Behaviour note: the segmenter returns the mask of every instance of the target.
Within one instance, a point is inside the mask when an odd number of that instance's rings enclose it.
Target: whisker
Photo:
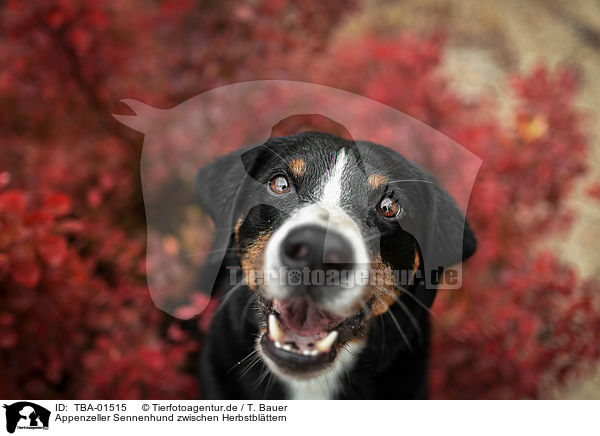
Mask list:
[[[243,279],[239,282],[226,293],[220,302],[213,316],[214,317],[225,304],[234,292],[246,285],[247,283],[245,279]]]
[[[389,314],[392,319],[398,330],[411,352],[415,352],[414,351],[408,340],[408,339],[401,327],[396,318],[391,311],[387,310],[385,313]]]
[[[417,332],[419,339],[420,343],[423,344],[424,342],[423,334],[419,325],[415,318],[406,305],[398,298],[396,298],[395,301],[403,310],[415,328]]]
[[[394,302],[398,304],[406,314],[409,319],[415,328],[419,337],[420,342],[423,343],[424,340],[421,328],[420,327],[414,316],[407,306],[402,302],[398,296],[391,293],[386,289],[382,288],[378,286],[374,286],[379,290],[385,294],[394,298]],[[423,308],[433,315],[437,319],[436,315],[405,288],[401,286],[402,294],[408,295]],[[407,343],[412,352],[412,347],[408,343],[404,333],[400,327],[394,315],[389,310],[385,313],[389,313],[391,318],[399,329],[400,332]]]
[[[405,288],[401,287],[402,294],[404,295],[408,295],[414,301],[423,309],[427,311],[435,320],[439,320],[439,317],[429,308],[419,300]]]
[[[266,378],[269,373],[270,373],[269,368],[265,366],[265,367],[262,373],[261,374],[259,379],[254,388],[254,390],[256,390]]]
[[[392,180],[387,182],[388,184],[393,183],[412,182],[421,182],[423,183],[434,184],[434,182],[426,180],[418,179],[401,179],[397,180]]]
[[[271,148],[264,144],[262,144],[263,147],[267,149],[273,153],[287,166],[287,162],[275,151]]]
[[[243,363],[250,358],[259,351],[257,350],[259,349],[255,349],[248,354],[248,355],[238,362],[227,371],[227,373],[229,373],[235,369],[238,366]]]
[[[256,356],[256,357],[253,362],[242,374],[238,379],[239,382],[245,375],[249,373],[256,364],[261,361],[261,360],[260,356]]]
[[[342,346],[347,353],[348,353],[355,358],[358,358],[360,354],[360,352],[358,353],[349,349],[348,346],[347,342],[346,344],[343,344]]]
[[[269,369],[268,372],[269,376],[267,382],[267,383],[263,397],[263,400],[265,400],[268,394],[273,378],[273,374]]]
[[[401,286],[398,286],[402,292],[402,294],[408,296],[423,309],[430,313],[437,321],[440,318],[419,300],[405,288]],[[397,300],[398,296],[392,293],[388,290],[380,287],[376,285],[373,286],[385,294]]]
[[[236,247],[232,247],[230,248],[216,249],[208,251],[190,253],[184,256],[185,257],[192,257],[205,255],[217,253],[222,252],[237,252],[242,251],[238,248]]]

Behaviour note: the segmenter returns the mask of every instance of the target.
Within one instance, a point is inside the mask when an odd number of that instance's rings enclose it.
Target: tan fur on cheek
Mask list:
[[[260,277],[257,277],[256,271],[262,271],[263,261],[263,253],[267,242],[271,235],[271,232],[262,232],[257,237],[255,241],[249,246],[245,250],[241,258],[241,264],[244,275],[249,288],[255,291],[258,285],[257,280]]]
[[[300,177],[304,175],[306,171],[306,163],[303,159],[297,158],[295,158],[290,162],[289,167],[291,173],[296,177]]]
[[[394,276],[391,267],[382,261],[381,256],[374,257],[372,264],[372,276],[370,279],[370,283],[374,283],[378,286],[369,285],[370,294],[368,298],[376,297],[375,298],[371,308],[371,316],[377,316],[386,312],[391,304],[393,304],[397,295],[397,291],[394,286]]]
[[[368,184],[374,189],[376,189],[385,186],[387,183],[387,178],[384,176],[380,174],[371,174],[368,179]]]

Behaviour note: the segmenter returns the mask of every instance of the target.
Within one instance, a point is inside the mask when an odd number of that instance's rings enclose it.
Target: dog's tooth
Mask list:
[[[292,351],[292,347],[290,345],[286,344],[284,344],[283,347],[284,350],[288,351]]]
[[[279,341],[275,341],[274,343],[277,348],[281,348],[282,346],[280,342]]]
[[[310,355],[311,355],[311,350],[306,349],[302,351],[302,354],[307,356]]]
[[[319,351],[315,349],[316,350],[313,350],[310,352],[311,356],[315,356],[320,353],[319,352]]]
[[[278,341],[282,339],[284,335],[283,331],[281,329],[277,320],[277,319],[274,314],[270,314],[268,319],[269,329],[269,335],[272,341]]]
[[[316,343],[316,349],[321,352],[325,352],[329,351],[329,350],[337,338],[338,334],[339,333],[335,330],[331,331],[326,337],[320,340]]]

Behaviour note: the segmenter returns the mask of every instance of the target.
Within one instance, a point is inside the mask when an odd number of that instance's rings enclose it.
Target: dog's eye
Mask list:
[[[398,202],[389,197],[384,197],[377,206],[377,212],[387,218],[393,218],[399,215],[401,211],[401,208]]]
[[[291,190],[291,185],[288,180],[285,176],[280,174],[272,178],[269,184],[270,188],[274,193],[281,194],[285,194]]]

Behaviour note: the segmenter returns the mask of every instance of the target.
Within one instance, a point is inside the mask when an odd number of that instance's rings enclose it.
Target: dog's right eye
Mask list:
[[[274,193],[279,194],[285,194],[291,190],[291,185],[289,181],[286,176],[279,174],[272,178],[269,184],[270,188]]]
[[[390,197],[386,196],[379,203],[376,208],[379,214],[387,218],[394,218],[400,215],[403,211],[398,202]]]

